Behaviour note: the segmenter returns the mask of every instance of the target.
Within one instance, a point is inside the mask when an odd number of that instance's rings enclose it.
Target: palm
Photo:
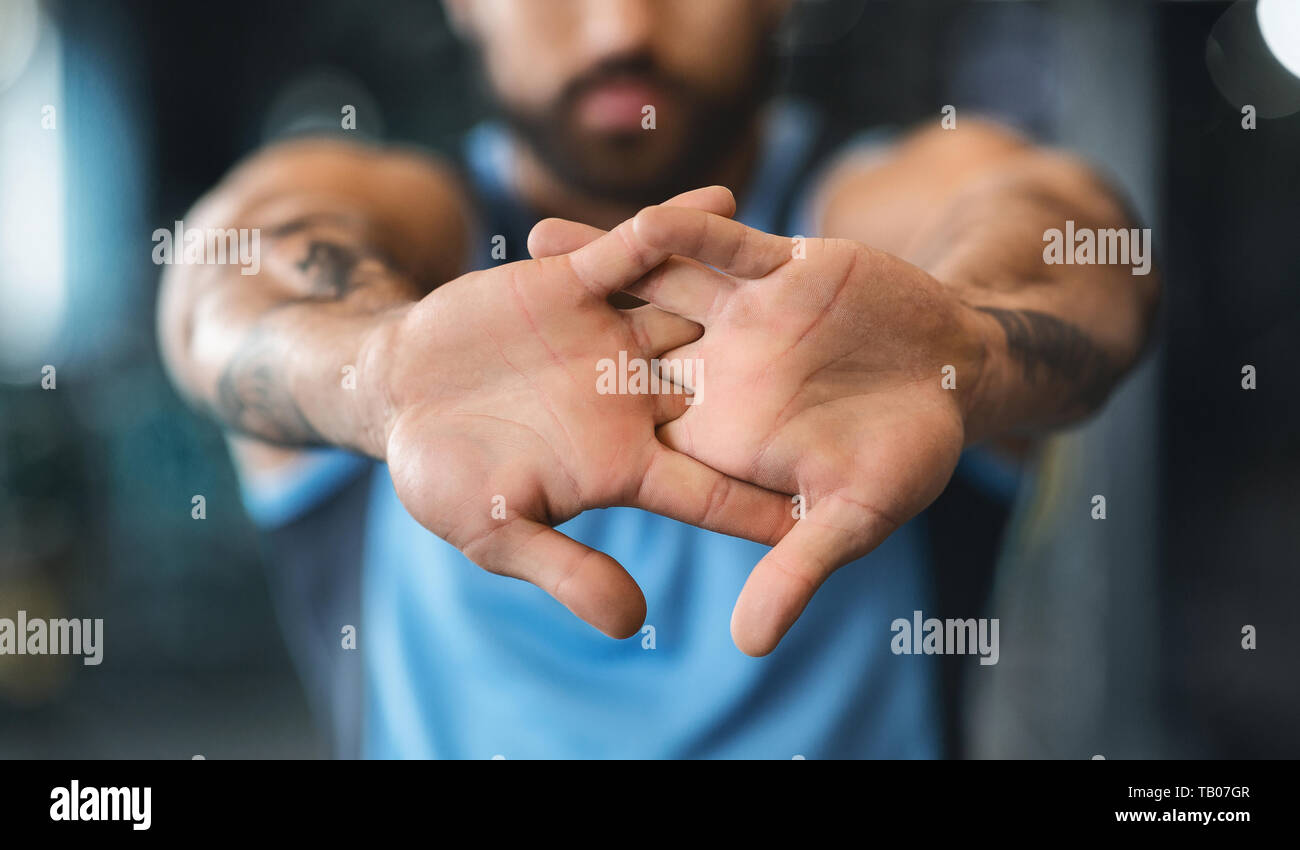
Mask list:
[[[889,259],[846,241],[809,240],[806,259],[791,260],[763,278],[738,281],[702,339],[664,357],[698,357],[705,365],[701,402],[662,430],[665,442],[725,472],[782,492],[800,493],[804,501],[805,519],[816,525],[815,506],[841,501],[845,512],[858,505],[855,526],[864,530],[877,520],[895,526],[917,513],[938,495],[950,477],[964,440],[957,395],[941,386],[942,366],[957,360],[955,355],[945,360],[920,334],[943,339],[941,329],[905,320],[902,312],[934,312],[932,293],[907,292],[879,274]],[[897,327],[917,329],[916,337],[899,339]],[[850,553],[856,558],[868,541],[864,539]]]
[[[456,362],[443,364],[418,391],[426,400],[411,407],[393,431],[394,478],[399,490],[411,494],[407,504],[423,523],[472,556],[476,540],[502,527],[489,516],[494,497],[500,496],[510,512],[553,526],[589,508],[627,503],[659,450],[654,425],[672,415],[672,398],[643,395],[597,395],[595,363],[624,349],[632,357],[654,357],[615,311],[588,307],[559,312],[549,307],[566,284],[560,261],[546,261],[527,271],[510,269],[466,275],[437,291],[422,333],[440,341],[438,349],[456,352]],[[512,282],[527,274],[527,288]],[[437,489],[426,486],[431,479],[441,482]]]
[[[629,288],[632,293],[706,327],[703,338],[663,354],[663,359],[699,360],[703,365],[699,402],[659,430],[662,442],[730,475],[777,491],[800,494],[802,519],[755,568],[733,612],[732,635],[744,651],[761,655],[773,649],[830,572],[868,552],[937,497],[951,476],[965,440],[963,401],[979,379],[984,349],[967,308],[923,271],[887,254],[844,240],[806,240],[801,246],[699,210],[660,208],[645,210],[635,220],[636,237],[652,247],[679,256],[670,262],[693,268],[693,275],[657,270]],[[592,230],[568,224],[548,239],[557,246],[593,238]],[[944,387],[944,366],[953,366],[959,392]]]
[[[682,394],[602,394],[597,391],[597,363],[603,358],[649,358],[699,336],[698,326],[653,308],[620,312],[606,302],[608,291],[630,282],[663,257],[631,256],[617,234],[572,255],[513,264],[467,275],[443,286],[411,309],[401,322],[389,381],[397,414],[391,426],[387,455],[396,493],[415,519],[485,568],[535,582],[596,627],[619,637],[636,632],[644,617],[644,600],[631,578],[611,558],[575,542],[550,528],[589,508],[623,505],[637,506],[704,527],[771,543],[789,527],[783,497],[728,478],[658,442],[654,429],[686,409]]]

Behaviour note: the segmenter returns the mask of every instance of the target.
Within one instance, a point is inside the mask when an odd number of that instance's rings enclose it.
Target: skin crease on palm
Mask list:
[[[570,254],[516,263],[466,275],[443,286],[414,306],[390,331],[400,342],[385,349],[406,353],[388,367],[389,409],[403,412],[388,426],[388,460],[396,492],[414,518],[486,569],[530,581],[546,590],[580,617],[613,637],[629,637],[644,623],[645,600],[635,582],[612,558],[581,545],[550,527],[589,509],[618,505],[635,506],[702,527],[773,544],[792,526],[787,497],[723,475],[657,441],[655,427],[682,415],[688,405],[682,392],[653,395],[599,395],[596,362],[624,351],[647,360],[699,337],[699,325],[649,306],[619,311],[606,298],[660,264],[667,287],[675,276],[694,276],[692,268],[637,243],[629,222]],[[673,200],[717,209],[719,196],[711,190]],[[435,341],[441,369],[427,369],[428,346],[414,341]],[[506,519],[490,516],[495,496],[504,497]]]
[[[773,650],[827,577],[840,566],[866,554],[936,498],[949,481],[966,440],[966,409],[982,370],[985,336],[978,316],[922,270],[888,254],[845,240],[804,239],[798,258],[794,240],[761,233],[704,210],[662,207],[645,209],[633,221],[634,232],[645,244],[679,256],[629,289],[638,296],[704,325],[703,337],[665,354],[664,358],[700,358],[704,365],[700,402],[658,430],[661,441],[728,474],[780,492],[801,494],[804,517],[752,571],[732,614],[732,638],[745,653],[761,656]],[[602,233],[583,224],[552,219],[539,223],[529,241],[534,257],[574,250]],[[960,391],[942,387],[943,366],[954,365]],[[687,265],[693,270],[689,287],[671,264]]]

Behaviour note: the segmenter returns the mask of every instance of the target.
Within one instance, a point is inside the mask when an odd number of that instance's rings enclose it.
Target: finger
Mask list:
[[[666,311],[706,325],[710,317],[725,302],[726,298],[735,288],[735,280],[696,261],[675,256],[645,275],[638,281],[627,288],[627,292]]]
[[[656,375],[658,391],[654,393],[655,408],[654,421],[659,441],[679,452],[690,453],[684,449],[667,442],[664,438],[665,429],[674,427],[690,408],[701,400],[698,387],[702,374],[702,363],[697,359],[689,361],[681,357],[670,360],[659,360]],[[684,346],[677,351],[691,351],[691,346]]]
[[[690,317],[694,321],[702,321],[715,301],[720,287],[733,288],[733,281],[699,263],[677,257],[671,257],[626,290],[609,295],[610,304],[620,309],[634,309],[655,298],[667,311]],[[569,253],[604,235],[604,231],[587,225],[553,217],[538,223],[529,234],[529,252],[535,258]],[[690,285],[678,275],[691,275],[696,284]],[[663,275],[674,275],[665,282]]]
[[[535,259],[569,253],[588,244],[606,233],[598,228],[582,223],[560,218],[547,218],[537,223],[529,233],[527,245],[530,255]]]
[[[732,639],[740,650],[751,656],[762,656],[771,652],[802,613],[816,591],[836,569],[874,549],[897,527],[896,523],[876,511],[834,495],[807,507],[803,518],[796,522],[793,529],[761,560],[750,574],[734,608],[731,623]]]
[[[694,322],[652,306],[644,306],[622,312],[623,320],[627,323],[643,351],[652,357],[694,341],[702,336],[703,328]]]
[[[662,385],[681,387],[683,392],[693,395],[692,405],[702,402],[701,387],[703,378],[704,360],[699,354],[701,346],[693,343],[663,352],[658,354],[657,371]],[[691,452],[666,442],[660,433],[660,440],[670,447],[687,454]]]
[[[689,409],[689,401],[690,397],[684,389],[679,389],[675,391],[670,387],[665,387],[662,392],[654,394],[654,425],[660,426],[682,417]]]
[[[693,447],[690,440],[689,423],[676,418],[676,421],[669,420],[656,430],[657,437],[664,445],[673,450],[688,455],[693,454]],[[687,389],[694,390],[689,385]]]
[[[465,556],[490,572],[522,579],[540,587],[580,618],[611,637],[622,639],[635,634],[644,622],[646,611],[645,597],[631,576],[612,558],[577,542],[548,526],[522,517],[514,517],[464,549]]]
[[[534,259],[568,253],[584,246],[605,233],[596,227],[560,218],[548,218],[537,223],[530,232],[528,239],[528,251]],[[665,205],[695,208],[730,218],[737,210],[734,196],[729,189],[721,186],[710,186],[682,193],[667,201]]]
[[[603,298],[628,286],[664,261],[672,253],[647,244],[636,234],[635,218],[622,223],[605,235],[595,239],[566,255],[576,275],[592,294]],[[689,210],[699,215],[707,215],[718,221],[729,221],[721,216],[699,210]],[[659,205],[648,209],[685,210],[675,206]],[[714,197],[713,187],[707,187],[705,197]],[[734,206],[734,198],[729,202]]]
[[[647,245],[634,232],[632,219],[581,247],[556,259],[566,259],[579,282],[594,296],[604,299],[609,295],[625,288],[667,259],[671,253]]]
[[[658,450],[646,471],[640,488],[630,505],[703,528],[771,545],[782,538],[793,524],[788,497],[727,476],[687,456],[663,447]]]
[[[790,259],[793,254],[793,240],[762,232],[726,218],[698,210],[674,207],[658,206],[645,208],[632,220],[635,238],[649,251],[660,251],[692,258],[728,274],[744,278],[757,278],[765,276]]]
[[[687,191],[677,195],[665,202],[664,205],[677,207],[698,209],[728,218],[734,217],[737,208],[734,195],[727,187],[717,185]]]

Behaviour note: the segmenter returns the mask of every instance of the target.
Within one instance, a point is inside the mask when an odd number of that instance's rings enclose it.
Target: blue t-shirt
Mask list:
[[[749,658],[736,649],[729,634],[730,614],[746,577],[767,548],[628,507],[590,511],[559,526],[560,531],[624,564],[648,600],[646,627],[636,637],[616,642],[587,626],[536,586],[487,573],[413,520],[396,497],[385,465],[329,450],[309,453],[293,472],[270,486],[245,484],[245,499],[255,520],[273,526],[309,512],[357,475],[368,476],[368,507],[356,533],[364,533],[358,646],[365,672],[360,754],[380,758],[794,758],[922,758],[940,755],[935,658],[890,653],[891,621],[929,607],[930,578],[921,519],[904,525],[874,552],[829,578],[778,648],[766,658]],[[812,147],[813,120],[797,108],[784,106],[769,115],[759,168],[738,219],[766,231],[779,229],[778,210],[801,206],[787,203]],[[491,125],[478,128],[467,139],[467,167],[481,207],[519,246],[534,220],[509,192],[510,141],[503,131]],[[479,267],[495,264],[485,248]]]

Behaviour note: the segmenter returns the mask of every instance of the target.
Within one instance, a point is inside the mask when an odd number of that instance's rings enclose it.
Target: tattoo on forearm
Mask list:
[[[1031,385],[1053,380],[1062,382],[1072,403],[1086,410],[1093,410],[1104,401],[1121,372],[1105,351],[1098,347],[1089,336],[1076,326],[1051,314],[1032,310],[1011,310],[986,306],[976,307],[996,319],[1004,331],[1011,356],[1021,365],[1025,381]]]
[[[358,237],[355,222],[340,213],[317,212],[290,219],[267,229],[267,234],[273,241],[295,236],[306,242],[305,252],[293,264],[307,281],[312,295],[317,296],[341,298],[363,284],[363,275],[357,274],[360,264],[372,260],[381,266],[391,267],[391,262],[384,254]]]
[[[283,347],[276,344],[274,337],[275,329],[266,327],[265,318],[254,325],[226,366],[218,380],[215,404],[218,417],[232,427],[270,441],[288,444],[317,444],[326,442],[306,418],[287,386]]]
[[[303,250],[300,258],[291,261],[308,285],[301,296],[280,302],[257,319],[222,369],[212,403],[216,416],[229,426],[272,442],[291,445],[318,444],[327,442],[306,417],[288,385],[288,364],[291,345],[284,323],[276,321],[280,311],[302,305],[325,305],[340,301],[371,284],[395,284],[401,277],[388,271],[393,267],[386,257],[349,231],[346,216],[328,213],[315,213],[288,220],[266,231],[274,239],[295,237],[292,244],[284,244],[283,250]]]
[[[296,266],[311,282],[315,292],[336,297],[344,296],[356,283],[353,275],[357,266],[366,255],[351,246],[341,243],[313,239],[308,244],[307,254]]]

